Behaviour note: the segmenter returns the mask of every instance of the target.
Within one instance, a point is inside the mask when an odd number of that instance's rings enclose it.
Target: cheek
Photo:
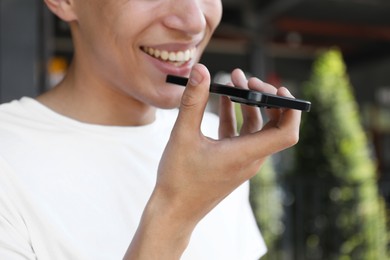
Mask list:
[[[205,16],[208,22],[208,23],[213,30],[217,27],[221,20],[222,16],[222,5],[221,0],[204,0],[204,6],[203,8]]]

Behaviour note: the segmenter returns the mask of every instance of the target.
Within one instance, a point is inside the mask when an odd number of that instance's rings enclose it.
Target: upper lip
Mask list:
[[[169,44],[168,42],[168,44],[150,45],[142,45],[141,48],[147,47],[160,50],[162,51],[163,50],[171,52],[187,51],[186,50],[195,48],[199,45],[195,43],[182,44],[180,43],[173,43]]]
[[[143,44],[142,47],[148,47],[156,49],[169,51],[173,52],[184,51],[188,49],[190,49],[197,48],[201,43],[204,39],[204,35],[200,35],[190,39],[178,41],[169,41],[169,40],[165,42],[157,44],[153,44],[149,45],[147,44]]]

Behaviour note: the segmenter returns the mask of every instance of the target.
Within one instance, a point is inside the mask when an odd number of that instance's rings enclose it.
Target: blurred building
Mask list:
[[[336,46],[342,50],[361,110],[363,121],[368,133],[373,139],[373,152],[379,160],[378,166],[382,180],[390,179],[390,14],[390,2],[386,0],[223,0],[224,12],[222,22],[204,55],[202,62],[206,63],[214,75],[223,72],[228,72],[237,67],[241,67],[247,72],[275,85],[287,85],[298,97],[301,84],[309,78],[312,61],[322,49]],[[24,95],[35,96],[49,88],[53,81],[58,80],[72,55],[72,47],[69,30],[66,24],[53,17],[45,8],[42,0],[0,0],[0,102],[5,102]],[[53,61],[61,60],[60,66],[53,66]]]
[[[311,72],[311,66],[318,53],[327,48],[334,47],[341,49],[348,69],[348,73],[359,104],[363,122],[369,136],[372,140],[373,152],[378,159],[379,178],[387,183],[390,178],[390,2],[385,0],[233,0],[221,0],[224,4],[224,14],[221,25],[217,31],[204,59],[207,64],[212,64],[216,71],[220,70],[229,71],[235,67],[241,67],[275,85],[286,85],[299,97],[299,87],[308,79]]]

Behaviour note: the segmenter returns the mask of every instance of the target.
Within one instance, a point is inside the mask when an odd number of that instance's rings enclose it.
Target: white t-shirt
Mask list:
[[[146,126],[132,127],[105,126],[82,123],[58,114],[30,98],[26,97],[0,106],[0,259],[79,260],[122,259],[136,229],[144,207],[154,187],[158,164],[177,114],[177,110],[158,110],[155,122]],[[250,260],[257,259],[267,251],[257,227],[248,200],[248,182],[240,187],[224,200],[197,225],[182,259],[209,260],[229,259]],[[206,114],[203,123],[203,131],[206,135],[215,137],[217,130],[216,115]]]

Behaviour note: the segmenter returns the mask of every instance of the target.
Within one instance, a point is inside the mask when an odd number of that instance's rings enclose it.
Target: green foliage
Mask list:
[[[272,158],[268,158],[265,162],[257,175],[250,180],[250,200],[258,226],[259,226],[268,249],[268,253],[261,260],[272,259],[278,259],[281,254],[279,245],[282,233],[284,232],[283,213],[282,194],[276,179],[276,174],[272,162]]]
[[[354,99],[352,88],[346,75],[346,69],[343,63],[341,55],[337,50],[332,50],[319,57],[314,65],[313,74],[310,80],[303,88],[303,97],[312,101],[312,112],[304,114],[301,136],[300,147],[298,156],[303,164],[298,165],[298,167],[304,167],[304,171],[299,171],[303,174],[307,174],[311,177],[313,171],[317,171],[321,177],[332,178],[342,182],[354,183],[375,177],[375,171],[373,162],[370,155],[365,134],[362,128],[360,121],[358,107]]]
[[[386,248],[387,238],[383,204],[378,195],[375,166],[369,150],[366,136],[360,121],[358,106],[354,98],[352,87],[347,76],[346,69],[340,52],[336,49],[331,49],[319,56],[314,64],[312,76],[302,89],[302,98],[312,101],[312,110],[308,113],[304,113],[302,120],[301,137],[299,142],[295,149],[295,166],[288,179],[293,180],[296,186],[291,190],[299,190],[302,200],[296,200],[293,206],[294,216],[302,218],[300,222],[303,226],[296,227],[295,234],[302,232],[303,246],[300,250],[298,259],[386,259]],[[298,194],[293,192],[297,199]]]

